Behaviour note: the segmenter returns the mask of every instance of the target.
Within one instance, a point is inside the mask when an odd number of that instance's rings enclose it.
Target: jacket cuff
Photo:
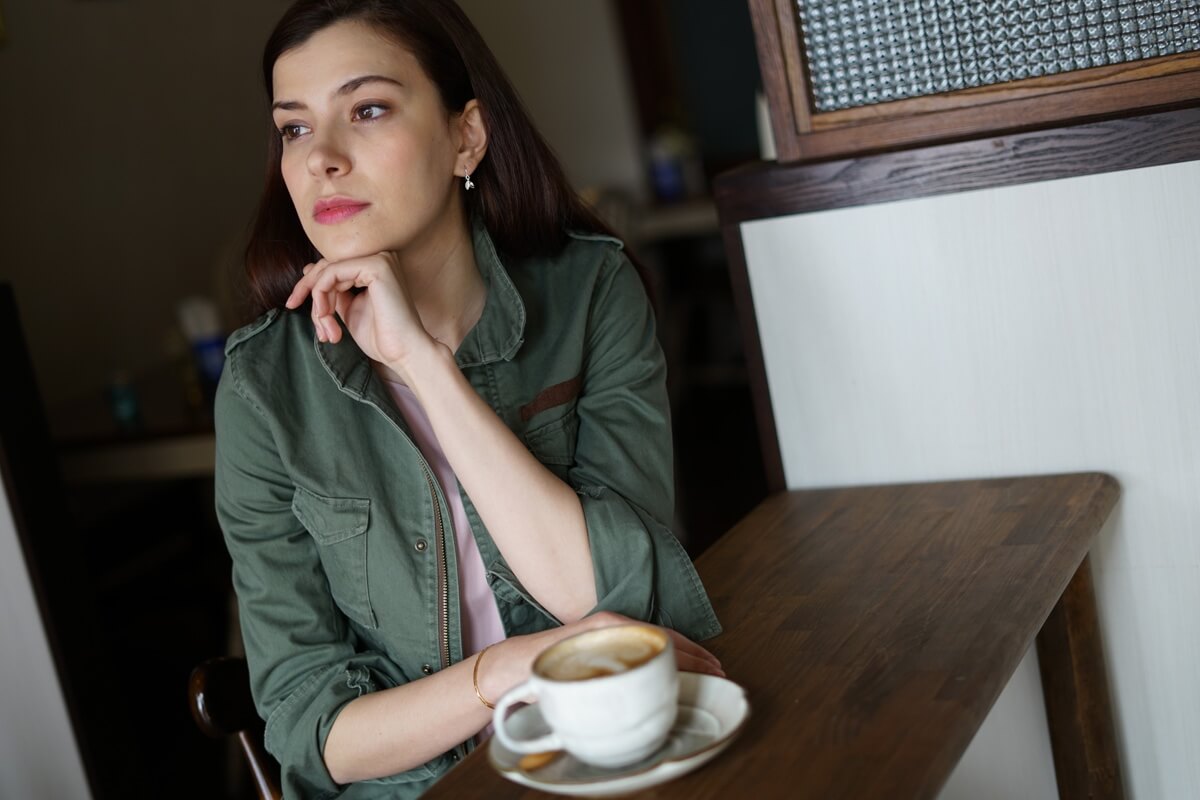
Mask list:
[[[315,798],[319,800],[338,796],[346,788],[333,780],[325,764],[323,753],[328,736],[338,715],[350,701],[360,696],[393,685],[383,674],[372,669],[369,663],[382,657],[365,653],[363,657],[315,671],[272,712],[267,720],[264,738],[265,747],[281,764],[281,787],[285,798]],[[450,766],[449,759],[439,758],[415,768],[371,783],[406,783],[431,780],[444,773]]]
[[[671,531],[643,510],[606,487],[585,486],[577,488],[587,528],[596,584],[597,604],[593,611],[612,611],[671,628],[696,641],[717,636],[722,629],[688,554]]]

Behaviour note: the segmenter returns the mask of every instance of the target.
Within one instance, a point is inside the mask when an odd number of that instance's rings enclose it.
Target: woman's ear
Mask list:
[[[488,142],[488,134],[483,118],[481,107],[476,99],[471,99],[452,122],[457,128],[459,143],[456,168],[456,174],[462,175],[475,172],[486,153]]]

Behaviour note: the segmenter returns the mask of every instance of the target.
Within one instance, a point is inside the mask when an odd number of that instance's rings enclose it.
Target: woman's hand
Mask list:
[[[492,647],[484,658],[480,671],[480,688],[485,697],[494,703],[505,693],[530,677],[533,661],[545,649],[560,640],[585,631],[622,624],[649,624],[612,612],[600,612],[573,623],[535,634],[512,637]],[[724,677],[719,660],[703,647],[670,628],[660,628],[670,635],[674,645],[677,665],[680,670]]]
[[[342,331],[334,315],[342,319],[354,340],[368,357],[395,369],[403,366],[414,353],[436,342],[425,330],[405,285],[394,253],[383,252],[378,254],[335,261],[321,260],[304,268],[304,275],[296,284],[285,304],[288,309],[298,308],[309,295],[312,299],[311,313],[318,340],[335,343],[341,340]]]

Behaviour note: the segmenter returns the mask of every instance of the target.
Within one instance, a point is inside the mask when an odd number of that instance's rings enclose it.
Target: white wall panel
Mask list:
[[[941,792],[940,800],[1046,800],[1057,797],[1048,728],[1046,721],[1036,649],[1032,647],[1018,667]],[[994,757],[999,751],[1004,757]]]
[[[0,484],[0,798],[53,798],[57,800],[86,800],[90,795],[28,575],[4,487]]]
[[[1200,793],[1200,579],[1200,223],[1200,162],[1187,163],[745,223],[743,235],[787,482],[794,487],[1095,470],[1109,471],[1122,483],[1122,499],[1092,553],[1127,786],[1134,800],[1186,800]],[[1028,764],[1015,731],[986,749],[972,746],[959,772],[982,766],[982,759],[1008,764],[1014,796],[1047,797],[1043,764]],[[1044,737],[1044,713],[1026,715],[1028,734]]]

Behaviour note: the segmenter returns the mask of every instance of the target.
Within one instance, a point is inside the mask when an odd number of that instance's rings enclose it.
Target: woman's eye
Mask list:
[[[353,118],[356,120],[368,120],[375,119],[383,115],[389,110],[387,106],[380,104],[368,104],[356,107],[353,112]]]
[[[295,124],[285,124],[278,129],[281,137],[285,140],[289,141],[297,138],[307,130],[306,126]]]

